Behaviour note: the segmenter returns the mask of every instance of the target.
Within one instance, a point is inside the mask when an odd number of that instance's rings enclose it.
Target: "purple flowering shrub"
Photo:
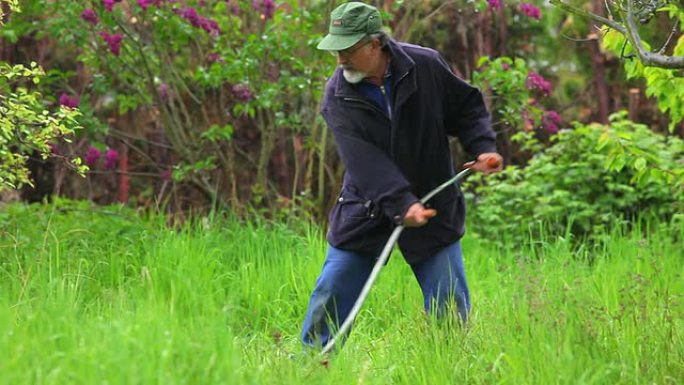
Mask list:
[[[104,162],[104,168],[108,170],[110,170],[114,169],[117,165],[119,159],[119,155],[117,151],[116,150],[112,148],[108,148],[106,152],[105,151]]]
[[[506,0],[482,0],[477,8],[481,11],[487,10],[487,8],[493,11],[498,11],[503,9],[508,6],[513,12],[522,14],[527,17],[539,21],[542,17],[542,11],[540,7],[529,2],[525,2]]]
[[[524,60],[518,58],[514,60],[507,57],[492,59],[485,57],[480,60],[478,69],[473,76],[474,82],[480,87],[491,92],[494,97],[489,108],[492,112],[494,126],[507,131],[507,127],[511,127],[516,134],[512,135],[512,140],[521,142],[526,149],[535,152],[539,151],[542,147],[532,134],[537,132],[546,136],[557,134],[562,124],[562,120],[558,112],[547,108],[554,88],[551,83],[537,72],[530,70]]]
[[[92,144],[87,147],[81,158],[82,158],[84,164],[88,166],[91,170],[100,168],[104,168],[104,170],[115,170],[119,161],[119,154],[117,150],[108,146],[104,153]]]
[[[72,109],[78,107],[80,102],[79,103],[80,98],[79,97],[75,95],[71,96],[66,94],[67,93],[62,93],[59,97],[58,101],[59,105],[67,107]]]
[[[532,4],[528,3],[523,3],[519,5],[519,10],[524,14],[529,17],[538,20],[542,19],[541,18],[541,9]]]
[[[91,169],[95,167],[99,160],[100,160],[101,154],[100,150],[93,146],[90,146],[87,150],[85,154],[83,156],[83,160],[86,165],[91,168]]]
[[[550,96],[552,92],[552,87],[550,82],[546,80],[543,76],[535,72],[530,70],[527,75],[525,83],[525,87],[530,90],[537,90],[544,96]]]
[[[96,0],[84,2],[44,2],[28,0],[22,17],[41,19],[40,33],[53,38],[56,50],[66,57],[73,57],[79,64],[78,76],[68,70],[52,69],[61,75],[47,85],[56,105],[81,109],[82,139],[70,146],[60,145],[60,149],[80,154],[89,167],[101,170],[113,170],[121,165],[121,155],[112,148],[84,147],[84,143],[118,143],[130,122],[123,118],[128,114],[154,117],[144,123],[163,133],[163,140],[173,152],[172,157],[147,166],[149,171],[157,173],[160,179],[169,180],[165,175],[173,171],[174,179],[193,179],[209,191],[219,185],[214,179],[224,180],[232,167],[224,156],[215,156],[230,150],[234,136],[267,137],[281,129],[297,131],[317,118],[315,106],[331,64],[327,56],[320,55],[313,47],[323,31],[324,13],[301,8],[298,0],[183,0]],[[271,141],[265,141],[250,158],[261,159],[247,171],[265,186],[269,155],[276,145]],[[303,42],[302,35],[313,39]]]

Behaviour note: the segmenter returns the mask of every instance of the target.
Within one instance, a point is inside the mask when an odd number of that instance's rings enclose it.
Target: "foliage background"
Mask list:
[[[465,187],[469,201],[468,236],[463,238],[474,305],[468,329],[435,322],[422,314],[422,297],[407,265],[393,262],[386,267],[341,354],[325,361],[302,349],[297,338],[302,314],[325,251],[322,222],[344,172],[318,112],[322,86],[335,65],[331,56],[313,49],[325,31],[326,17],[339,0],[174,0],[0,1],[0,179],[0,188],[23,186],[0,195],[0,384],[126,383],[463,383],[674,384],[684,376],[684,321],[682,265],[684,163],[681,70],[644,67],[621,36],[543,1],[463,0],[376,0],[394,37],[439,49],[458,75],[483,88],[507,167],[498,177],[470,176]],[[680,3],[640,2],[647,23],[639,27],[645,42],[669,55],[682,55],[683,38],[673,21],[684,19]],[[614,12],[626,2],[572,0],[573,7],[600,13],[607,3]],[[469,158],[454,140],[453,153],[457,166]],[[5,204],[12,197],[32,204]]]
[[[313,49],[326,30],[327,14],[340,2],[313,0],[272,0],[96,1],[63,2],[24,0],[21,12],[6,11],[0,48],[0,61],[29,65],[33,60],[46,72],[40,83],[31,85],[46,109],[65,107],[75,115],[77,130],[74,135],[55,135],[53,142],[22,149],[33,183],[21,189],[21,199],[31,202],[61,196],[104,203],[119,202],[168,212],[180,218],[221,207],[241,216],[256,212],[276,218],[302,217],[323,219],[338,189],[343,169],[318,110],[324,82],[335,66],[333,58]],[[502,196],[484,197],[505,184],[515,186],[520,175],[541,175],[528,181],[536,191],[546,186],[559,214],[569,207],[584,207],[574,214],[585,218],[639,212],[650,204],[666,216],[681,210],[682,178],[681,147],[674,138],[684,135],[681,110],[681,71],[645,67],[631,57],[630,47],[619,34],[595,27],[593,22],[541,1],[377,1],[370,2],[382,9],[389,32],[397,39],[437,48],[451,64],[455,73],[482,88],[492,113],[499,149],[512,169],[488,188],[476,189],[485,182],[472,182],[474,204],[502,201]],[[670,4],[660,12],[652,12],[641,30],[644,40],[663,45],[663,36],[673,35],[663,47],[665,53],[680,55],[683,39],[671,22],[681,17],[678,6]],[[563,187],[554,184],[557,175],[605,174],[631,192],[626,199],[596,184],[586,185],[587,195],[565,194]],[[71,171],[77,157],[89,168],[84,179]],[[493,224],[483,220],[504,207],[485,208],[478,221],[482,228]],[[622,127],[631,127],[627,120],[641,124],[636,142]],[[469,159],[454,140],[453,153],[457,165]],[[597,11],[602,4],[576,1],[574,7]],[[598,160],[585,165],[580,159],[594,151]],[[578,221],[574,227],[585,232],[595,224]],[[602,205],[583,201],[588,196],[611,203]],[[619,124],[608,117],[624,110]],[[549,154],[564,152],[565,159],[549,158]],[[533,168],[543,162],[547,162],[539,173]],[[625,206],[638,201],[638,208]]]

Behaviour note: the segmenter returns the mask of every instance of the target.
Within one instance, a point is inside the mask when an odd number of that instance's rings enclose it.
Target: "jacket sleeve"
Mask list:
[[[446,61],[439,54],[438,56],[436,72],[440,81],[438,84],[444,85],[443,90],[444,97],[443,99],[445,115],[445,127],[448,135],[457,137],[466,151],[474,156],[488,152],[496,152],[496,135],[492,128],[490,115],[486,108],[481,91],[454,75]]]
[[[369,199],[377,203],[386,217],[396,224],[400,224],[411,205],[419,200],[413,193],[410,184],[394,162],[378,147],[364,138],[361,132],[354,125],[347,122],[341,117],[339,112],[333,113],[325,106],[321,112],[328,126],[332,130],[336,143],[337,150],[345,166],[347,176],[355,186],[364,194],[364,198]]]

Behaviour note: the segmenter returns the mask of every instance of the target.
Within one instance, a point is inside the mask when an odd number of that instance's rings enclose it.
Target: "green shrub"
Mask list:
[[[606,226],[618,222],[631,221],[645,215],[654,215],[667,220],[684,208],[684,194],[681,182],[684,154],[684,141],[675,137],[666,137],[653,132],[645,126],[624,119],[624,113],[612,116],[610,125],[575,123],[573,129],[563,130],[553,138],[554,144],[532,159],[526,167],[509,166],[501,173],[483,180],[481,176],[471,178],[468,183],[474,185],[469,223],[471,229],[481,236],[500,239],[502,233],[520,239],[536,234],[543,226],[546,233],[561,235],[571,233],[576,236],[589,237]],[[640,161],[615,156],[615,148],[598,144],[607,136],[624,139],[631,149],[630,156],[638,149],[647,155]]]
[[[55,142],[61,138],[67,141],[80,127],[75,119],[81,114],[78,110],[60,105],[56,108],[48,109],[48,104],[41,93],[31,87],[37,85],[45,75],[43,69],[34,62],[27,66],[0,61],[0,190],[21,188],[24,184],[32,185],[27,160],[30,154],[38,154],[44,159],[50,156]],[[68,165],[82,174],[86,169],[80,164],[80,158],[74,158]]]

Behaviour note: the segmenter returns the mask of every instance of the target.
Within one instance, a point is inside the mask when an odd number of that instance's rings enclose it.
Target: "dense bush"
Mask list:
[[[563,130],[553,137],[554,144],[532,159],[526,167],[509,166],[499,175],[488,177],[485,183],[473,177],[468,183],[476,185],[469,221],[472,228],[480,235],[495,238],[503,234],[517,234],[521,237],[533,235],[543,226],[553,234],[565,234],[569,229],[574,235],[587,236],[616,221],[629,221],[644,215],[654,215],[668,219],[684,208],[684,193],[681,182],[684,154],[684,141],[675,137],[667,137],[654,133],[645,126],[624,119],[624,113],[612,117],[609,125],[575,123],[573,129]],[[614,149],[597,146],[605,136],[621,137],[640,148],[648,149],[652,156],[635,160],[615,157]]]
[[[43,102],[41,94],[33,89],[33,85],[39,84],[44,75],[43,70],[34,61],[27,67],[20,65],[10,65],[0,61],[0,190],[20,187],[24,184],[32,184],[27,166],[27,160],[30,154],[39,153],[44,159],[51,153],[53,142],[59,138],[67,140],[79,127],[75,119],[79,116],[79,111],[65,106],[51,109]],[[71,166],[82,173],[86,170],[80,165],[80,159],[76,158],[72,160]]]
[[[93,170],[107,150],[106,166],[87,175],[118,173],[147,178],[132,185],[132,194],[153,195],[147,192],[152,181],[158,186],[181,181],[193,186],[211,202],[236,205],[251,196],[256,203],[262,203],[260,197],[273,195],[269,171],[270,164],[289,161],[284,149],[298,144],[295,162],[309,157],[307,138],[316,141],[321,134],[302,135],[309,127],[321,124],[316,105],[326,76],[332,67],[332,58],[312,48],[323,32],[325,13],[294,0],[275,1],[113,1],[51,2],[29,0],[22,2],[22,13],[15,13],[2,30],[2,39],[18,45],[27,44],[28,39],[53,39],[54,46],[40,63],[47,74],[40,87],[47,103],[76,106],[81,113],[77,120],[83,130],[73,145],[58,143],[58,153],[78,153]],[[289,194],[294,187],[287,184],[280,192]],[[307,170],[297,163],[298,178]],[[121,165],[120,160],[129,156],[135,158]],[[22,54],[11,59],[22,62]]]

